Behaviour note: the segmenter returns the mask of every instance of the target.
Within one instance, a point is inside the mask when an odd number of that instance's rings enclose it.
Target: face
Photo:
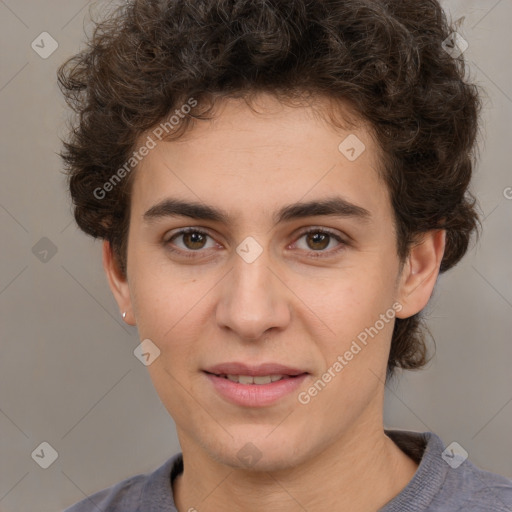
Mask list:
[[[116,275],[107,254],[106,265],[118,303],[138,329],[141,340],[150,339],[161,353],[147,368],[161,400],[174,419],[183,449],[193,449],[231,467],[244,466],[243,455],[254,450],[260,469],[269,470],[290,467],[314,457],[334,443],[381,425],[383,385],[394,319],[411,315],[426,304],[437,273],[411,291],[428,269],[427,257],[411,260],[400,275],[389,191],[378,175],[379,162],[377,145],[363,126],[347,132],[331,126],[309,107],[286,107],[270,96],[259,96],[257,115],[240,100],[223,100],[213,121],[200,121],[180,140],[159,143],[141,162],[133,182],[126,279]],[[366,146],[358,158],[339,146],[351,134]],[[223,374],[252,376],[255,380],[234,377],[226,379]],[[269,376],[285,376],[268,384]]]

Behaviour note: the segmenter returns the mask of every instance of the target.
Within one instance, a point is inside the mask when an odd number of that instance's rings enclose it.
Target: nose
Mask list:
[[[267,250],[263,252],[255,261],[249,263],[237,255],[234,256],[234,267],[223,282],[220,298],[216,311],[216,321],[221,328],[233,331],[239,338],[249,340],[257,340],[272,330],[278,331],[283,329],[289,324],[291,316],[290,309],[290,292],[283,283],[283,279],[276,276],[277,272],[272,270]]]

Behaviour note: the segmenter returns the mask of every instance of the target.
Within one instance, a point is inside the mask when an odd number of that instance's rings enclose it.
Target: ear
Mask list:
[[[446,230],[432,230],[422,235],[417,243],[412,246],[403,267],[399,280],[397,298],[403,308],[395,315],[399,318],[407,318],[421,311],[427,304],[432,294],[438,275],[445,248],[446,236]]]
[[[119,307],[122,315],[122,313],[126,312],[125,322],[131,325],[135,325],[132,309],[131,300],[127,278],[120,272],[119,267],[110,244],[108,241],[103,241],[103,265],[110,288]]]

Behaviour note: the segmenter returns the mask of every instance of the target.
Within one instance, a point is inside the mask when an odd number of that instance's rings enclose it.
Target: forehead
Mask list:
[[[181,138],[167,142],[158,142],[136,169],[133,186],[132,205],[138,215],[170,195],[186,200],[207,203],[231,214],[234,221],[264,216],[271,217],[280,206],[321,197],[340,195],[368,210],[384,214],[388,197],[386,186],[379,176],[381,162],[380,151],[369,130],[362,124],[352,126],[344,122],[342,110],[336,116],[343,128],[333,126],[326,118],[327,109],[332,108],[332,102],[318,100],[314,106],[288,106],[269,96],[260,96],[255,106],[257,114],[243,100],[233,99],[222,100],[217,106],[212,120],[195,122]]]

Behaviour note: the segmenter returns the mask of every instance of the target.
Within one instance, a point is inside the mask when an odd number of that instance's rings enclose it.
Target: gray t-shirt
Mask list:
[[[377,512],[512,512],[512,481],[502,476],[479,469],[467,459],[461,463],[457,449],[448,448],[444,455],[445,447],[438,436],[430,432],[421,433],[395,430],[386,430],[386,434],[406,453],[419,464],[416,473],[406,487],[395,497]],[[111,487],[94,494],[63,512],[177,512],[173,497],[171,481],[183,471],[182,453],[173,456],[152,473],[133,476]]]

